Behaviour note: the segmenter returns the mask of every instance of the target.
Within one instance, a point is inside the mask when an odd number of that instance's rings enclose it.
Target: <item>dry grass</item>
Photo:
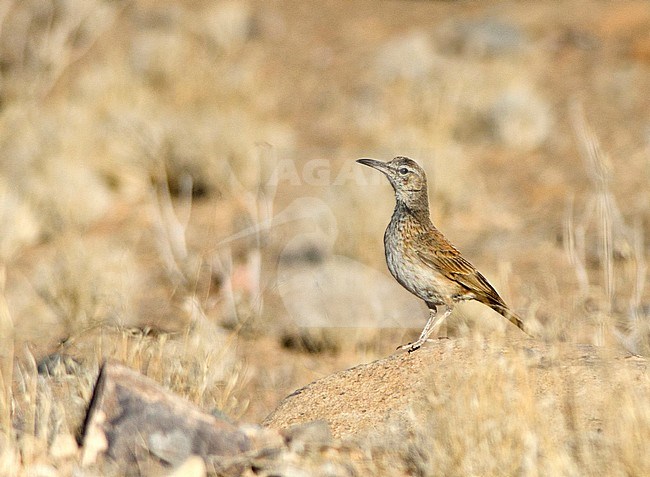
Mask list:
[[[603,388],[616,391],[590,397],[585,395],[585,378],[578,373],[563,376],[566,371],[559,367],[549,374],[536,367],[531,356],[488,356],[478,351],[482,364],[474,369],[452,369],[443,383],[428,386],[424,400],[414,413],[394,418],[387,427],[388,432],[378,436],[370,432],[364,444],[373,455],[373,474],[388,474],[395,468],[395,475],[525,475],[600,475],[606,467],[608,475],[646,475],[650,464],[644,451],[646,437],[650,429],[650,416],[646,402],[647,386],[641,393],[634,373],[605,358],[603,363],[594,367],[583,363],[581,372],[596,373],[595,381]],[[584,416],[603,415],[604,419],[593,422]],[[558,393],[558,382],[569,385]]]
[[[489,2],[470,13],[464,4],[425,2],[336,2],[309,13],[298,2],[270,5],[265,2],[0,1],[0,271],[0,475],[25,475],[36,468],[67,475],[79,464],[75,453],[58,455],[57,436],[77,435],[100,361],[112,355],[207,409],[219,408],[237,418],[258,422],[284,394],[331,371],[391,353],[397,343],[408,341],[421,321],[416,303],[386,277],[380,237],[393,205],[389,186],[350,166],[357,156],[412,154],[430,173],[434,220],[531,323],[538,322],[542,339],[587,342],[647,354],[650,347],[647,277],[648,96],[647,13],[633,2],[617,7],[591,2],[558,18],[553,6],[514,3],[499,7]],[[539,401],[525,388],[507,388],[502,405],[484,408],[485,421],[469,435],[454,435],[455,420],[462,420],[462,406],[481,394],[490,394],[527,370],[488,365],[475,373],[494,377],[485,390],[469,382],[456,393],[459,399],[431,404],[450,418],[426,439],[424,474],[511,474],[594,474],[605,459],[621,475],[648,473],[642,445],[650,407],[630,391],[625,403],[609,402],[614,430],[596,451],[585,436],[575,435],[581,458],[554,444]],[[468,306],[450,319],[450,333],[502,335],[505,329],[488,310]],[[284,293],[283,285],[306,275],[329,297],[324,306],[306,308]],[[526,468],[508,468],[516,456],[532,454],[545,442],[549,452]],[[59,375],[38,374],[49,355],[69,358]],[[487,428],[498,421],[509,404],[523,417],[502,430]],[[304,327],[330,319],[338,328]],[[520,437],[518,447],[510,445],[512,433]]]

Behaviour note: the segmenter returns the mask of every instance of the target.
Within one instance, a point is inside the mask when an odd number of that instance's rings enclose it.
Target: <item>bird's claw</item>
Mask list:
[[[427,342],[433,342],[436,340],[430,339],[419,339],[414,342],[411,342],[396,348],[398,350],[404,350],[408,352],[409,354],[421,348],[422,345]],[[446,337],[445,337],[445,339],[450,339]]]
[[[421,347],[422,343],[418,341],[414,342],[408,343],[407,344],[397,347],[397,350],[406,350],[409,354],[417,350]]]

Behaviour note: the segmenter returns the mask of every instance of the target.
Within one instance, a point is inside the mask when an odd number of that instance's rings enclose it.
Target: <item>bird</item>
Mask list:
[[[455,304],[464,301],[475,300],[488,306],[500,314],[526,334],[531,336],[520,317],[512,311],[488,281],[433,224],[430,218],[426,173],[412,158],[398,156],[387,162],[366,158],[359,159],[355,162],[381,171],[387,178],[395,191],[396,205],[384,235],[385,258],[391,275],[407,290],[425,302],[429,310],[429,317],[418,339],[397,348],[410,353],[420,348],[451,313]]]

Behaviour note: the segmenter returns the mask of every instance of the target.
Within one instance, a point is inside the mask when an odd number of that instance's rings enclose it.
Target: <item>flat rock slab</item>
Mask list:
[[[100,458],[107,457],[124,471],[141,467],[150,462],[160,463],[162,468],[172,468],[181,464],[194,454],[205,460],[234,457],[251,449],[251,443],[243,431],[228,421],[203,412],[196,406],[167,390],[152,380],[116,362],[109,361],[102,366],[87,417],[83,441],[83,462],[85,466],[96,463]]]
[[[647,361],[624,352],[587,345],[561,343],[552,345],[530,340],[494,343],[461,339],[438,340],[411,354],[401,353],[331,375],[310,384],[286,397],[262,424],[279,429],[315,420],[324,420],[329,424],[334,437],[352,437],[384,432],[387,425],[408,416],[415,421],[434,420],[456,413],[458,426],[473,418],[484,421],[492,417],[492,408],[506,416],[520,414],[522,418],[541,420],[546,428],[571,431],[601,432],[605,416],[618,399],[650,399],[650,381],[647,371]]]

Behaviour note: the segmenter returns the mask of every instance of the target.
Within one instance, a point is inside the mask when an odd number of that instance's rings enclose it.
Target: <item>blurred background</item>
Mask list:
[[[433,223],[485,274],[508,303],[537,331],[539,338],[622,347],[637,354],[648,352],[649,307],[645,281],[649,217],[650,125],[650,6],[646,1],[498,2],[382,1],[246,1],[1,0],[0,5],[0,256],[3,296],[0,302],[1,353],[5,390],[17,374],[25,383],[39,374],[77,376],[50,391],[76,399],[60,422],[73,430],[89,397],[99,363],[109,355],[126,362],[204,407],[222,409],[237,418],[259,422],[289,391],[336,370],[387,355],[417,336],[426,319],[426,309],[387,274],[381,240],[395,201],[386,179],[353,161],[361,156],[387,160],[399,154],[414,158],[427,170]],[[448,321],[448,336],[522,337],[507,322],[483,305],[462,304]]]

